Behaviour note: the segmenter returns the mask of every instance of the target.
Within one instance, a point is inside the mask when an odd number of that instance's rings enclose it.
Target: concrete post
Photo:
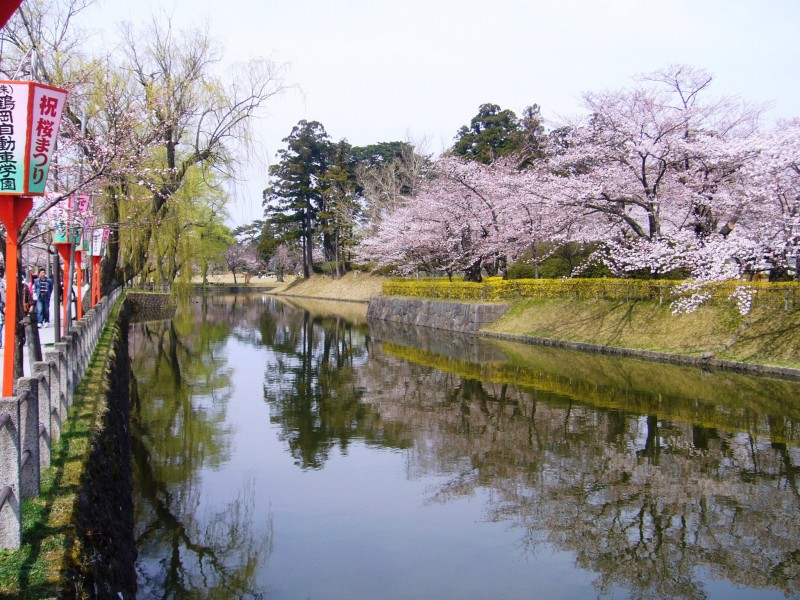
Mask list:
[[[0,498],[5,497],[0,510],[0,549],[15,550],[20,547],[22,537],[19,462],[20,451],[19,436],[20,409],[18,398],[14,396],[0,398]]]
[[[58,367],[60,360],[60,353],[56,352],[47,352],[45,355],[45,361],[48,366],[49,375],[51,423],[51,445],[57,443],[60,438],[62,422],[65,420],[67,407],[65,401],[65,397],[61,389],[61,381]]]
[[[50,383],[50,371],[48,363],[44,362],[37,362],[32,365],[33,377],[38,384],[39,410],[39,421],[42,429],[39,441],[40,463],[40,470],[49,467],[51,463],[52,437],[52,405]]]
[[[86,364],[86,350],[84,342],[85,340],[85,322],[82,320],[76,324],[74,330],[75,350],[77,359],[76,362],[76,388],[83,376]]]
[[[20,413],[20,497],[24,499],[38,495],[40,483],[39,440],[40,429],[39,424],[38,389],[38,383],[35,379],[23,377],[17,380],[17,395],[19,399]]]
[[[64,397],[63,403],[67,409],[72,403],[72,384],[70,359],[68,349],[68,345],[66,341],[62,341],[54,344],[55,349],[59,354],[59,364],[60,392]],[[62,412],[62,419],[66,419],[66,412]]]
[[[74,328],[63,338],[67,345],[70,378],[70,397],[72,398],[77,387],[81,379],[81,369],[77,338]]]

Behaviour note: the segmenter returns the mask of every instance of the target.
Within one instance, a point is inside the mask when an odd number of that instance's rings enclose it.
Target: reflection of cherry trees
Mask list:
[[[504,381],[483,381],[445,372],[428,366],[438,355],[418,350],[416,363],[407,361],[414,350],[391,349],[403,359],[376,353],[359,373],[366,401],[386,420],[399,419],[414,433],[409,471],[447,476],[447,482],[430,495],[431,502],[443,502],[484,489],[492,490],[487,519],[510,522],[521,529],[523,546],[534,554],[540,542],[547,541],[575,554],[577,565],[597,573],[596,585],[600,594],[612,594],[616,587],[626,588],[635,597],[706,597],[699,569],[741,585],[758,588],[775,588],[796,597],[800,592],[800,529],[795,516],[800,512],[800,450],[797,446],[797,422],[774,415],[744,417],[752,409],[719,407],[721,413],[730,410],[719,428],[677,420],[685,412],[673,398],[670,418],[586,403],[579,378],[573,382],[581,392],[570,398],[566,377],[557,388],[550,373],[539,372],[540,385],[517,386]],[[449,363],[456,373],[476,364],[450,356],[436,366]],[[753,433],[766,421],[774,426],[773,441]],[[521,367],[511,367],[528,383],[538,379]],[[731,423],[749,421],[753,430],[731,431]],[[649,365],[656,380],[661,365]],[[617,397],[637,392],[622,389]],[[686,404],[696,403],[698,398],[684,398]],[[484,368],[484,374],[503,370]],[[408,343],[408,330],[401,337]],[[760,406],[756,397],[750,406]]]
[[[231,594],[248,594],[254,586],[256,570],[270,553],[271,523],[255,528],[251,519],[256,500],[249,485],[223,507],[202,508],[200,473],[205,469],[218,466],[230,456],[229,433],[226,427],[226,414],[231,391],[230,374],[221,350],[222,343],[230,331],[230,321],[223,316],[231,309],[230,303],[205,297],[192,304],[194,310],[184,310],[180,319],[134,325],[130,335],[131,353],[136,384],[131,421],[133,436],[133,460],[136,483],[137,541],[140,557],[138,565],[140,583],[148,593],[155,589],[165,591],[165,597],[181,597],[201,594],[205,597],[227,597]]]

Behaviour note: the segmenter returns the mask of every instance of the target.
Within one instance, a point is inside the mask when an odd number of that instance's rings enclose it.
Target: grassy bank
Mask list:
[[[673,315],[669,306],[647,301],[629,302],[594,300],[538,300],[516,302],[505,316],[486,329],[495,333],[563,340],[691,356],[706,356],[723,360],[800,369],[800,311],[790,311],[757,306],[744,317],[733,306],[706,306],[689,315]]]
[[[351,272],[338,279],[320,275],[314,276],[307,280],[303,279],[295,279],[282,284],[278,284],[270,290],[270,293],[278,295],[335,300],[366,302],[373,296],[381,294],[383,284],[387,279],[381,276],[372,275],[360,272]]]

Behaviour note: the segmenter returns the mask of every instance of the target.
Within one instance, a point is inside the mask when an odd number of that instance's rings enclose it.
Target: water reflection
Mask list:
[[[578,565],[597,573],[596,588],[601,594],[623,586],[634,597],[705,598],[702,570],[746,587],[775,588],[794,598],[800,594],[800,509],[797,383],[718,373],[504,343],[489,345],[505,352],[507,360],[480,362],[468,357],[492,355],[482,340],[371,322],[371,331],[383,340],[384,360],[407,372],[401,394],[391,395],[392,386],[374,385],[378,393],[364,396],[381,414],[402,409],[404,422],[426,422],[435,417],[439,444],[415,443],[415,459],[423,469],[462,463],[431,499],[442,502],[487,486],[495,492],[486,512],[489,519],[511,522],[524,532],[525,548],[532,552],[543,539],[575,554]],[[452,348],[469,347],[468,353],[453,353]],[[439,393],[428,393],[433,377]]]
[[[236,450],[230,416],[242,407],[230,380],[235,369],[263,372],[263,400],[279,446],[290,455],[298,473],[321,473],[335,457],[345,457],[353,448],[389,449],[404,456],[404,479],[427,481],[421,505],[455,508],[461,498],[485,498],[482,519],[507,526],[518,542],[517,553],[547,565],[547,547],[571,553],[576,568],[591,572],[593,583],[576,596],[699,598],[743,592],[749,597],[800,596],[799,384],[792,382],[720,373],[485,340],[440,331],[366,322],[357,306],[322,303],[289,304],[254,296],[198,298],[172,322],[139,325],[130,335],[140,402],[133,409],[132,426],[136,437],[137,527],[142,585],[170,598],[214,588],[222,598],[268,593],[281,574],[264,575],[273,547],[272,512],[259,497],[248,484],[222,506],[207,506],[203,473],[223,469]],[[266,358],[233,364],[228,359],[231,339]],[[514,572],[523,591],[533,584],[523,561]],[[385,597],[414,597],[411,589],[386,589]],[[499,575],[476,564],[473,568],[488,582]],[[553,596],[565,595],[564,582],[549,582]],[[360,524],[371,517],[362,507],[352,507]],[[320,489],[319,508],[329,501],[333,489]],[[294,589],[280,597],[307,597],[312,593]],[[276,513],[276,528],[290,528]],[[309,564],[307,579],[322,566]],[[461,550],[454,544],[446,552],[456,556]]]
[[[131,420],[135,485],[136,537],[139,550],[139,596],[171,598],[193,596],[212,598],[242,597],[254,594],[256,570],[271,550],[271,524],[269,520],[260,527],[252,521],[255,497],[251,486],[247,485],[222,506],[211,506],[203,502],[204,491],[201,474],[204,469],[217,468],[231,456],[230,431],[226,424],[226,415],[231,398],[230,373],[223,350],[224,341],[232,330],[231,315],[237,314],[238,302],[217,302],[204,297],[172,321],[154,322],[132,325],[130,340],[134,384]]]
[[[399,442],[392,426],[385,427],[378,413],[362,399],[364,391],[359,385],[359,371],[364,370],[368,357],[368,331],[365,324],[359,327],[352,325],[340,315],[296,310],[291,304],[275,303],[272,309],[261,316],[259,327],[264,344],[275,350],[274,362],[265,366],[264,396],[269,404],[272,423],[280,425],[281,437],[301,468],[322,468],[334,445],[345,453],[352,439],[394,447],[406,447],[408,442]],[[324,308],[325,303],[316,303],[317,310]]]

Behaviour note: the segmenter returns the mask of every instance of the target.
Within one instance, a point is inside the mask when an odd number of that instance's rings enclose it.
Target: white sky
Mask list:
[[[561,116],[581,112],[581,93],[629,86],[634,75],[678,63],[704,68],[716,77],[712,94],[737,95],[752,102],[771,102],[767,120],[800,116],[800,0],[671,0],[667,2],[628,0],[173,0],[169,3],[146,0],[102,0],[92,9],[90,27],[107,29],[102,39],[112,46],[117,22],[141,23],[166,10],[174,11],[173,24],[179,27],[209,23],[211,35],[219,41],[230,63],[262,55],[290,65],[286,83],[296,83],[301,91],[291,91],[270,105],[270,116],[255,124],[270,160],[299,119],[320,121],[333,140],[345,138],[355,146],[385,141],[428,139],[428,151],[437,153],[451,145],[459,127],[470,122],[482,103],[491,102],[519,113],[527,106],[536,102],[551,124]],[[266,168],[254,165],[230,213],[235,224],[262,217],[260,192],[267,185]]]

